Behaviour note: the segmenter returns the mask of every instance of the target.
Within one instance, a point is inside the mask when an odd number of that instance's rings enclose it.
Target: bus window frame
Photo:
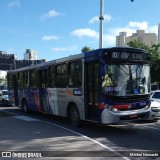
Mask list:
[[[29,70],[29,86],[30,88],[37,88],[38,87],[38,84],[37,84],[38,71],[36,69]],[[32,71],[34,71],[36,73],[34,78],[32,78]],[[33,80],[34,80],[34,83],[33,83]],[[34,85],[32,85],[32,82]],[[35,84],[34,84],[35,83]]]
[[[56,88],[66,88],[68,83],[68,67],[67,63],[61,63],[63,64],[56,65],[56,70],[55,68],[56,76],[56,86],[55,84]],[[62,70],[62,67],[65,66],[65,70],[63,74]],[[58,74],[58,67],[60,67],[60,74]]]
[[[82,61],[80,60],[76,60],[78,61],[73,61],[68,63],[68,84],[69,88],[80,88],[82,85]],[[75,69],[76,65],[76,62],[78,64],[79,62],[79,67],[80,67],[79,71],[76,72],[76,67]],[[72,63],[74,66],[74,73],[75,74],[71,73],[72,71],[71,67]],[[76,83],[77,80],[77,85]],[[76,74],[77,73],[79,74]],[[79,83],[81,84],[78,84]]]

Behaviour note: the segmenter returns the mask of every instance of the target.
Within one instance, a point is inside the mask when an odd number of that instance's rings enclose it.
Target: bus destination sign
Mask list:
[[[127,59],[132,60],[146,60],[150,57],[149,56],[147,53],[137,52],[120,52],[116,51],[114,52],[109,52],[111,53],[106,52],[105,55],[108,57],[106,58],[116,59],[129,60]]]

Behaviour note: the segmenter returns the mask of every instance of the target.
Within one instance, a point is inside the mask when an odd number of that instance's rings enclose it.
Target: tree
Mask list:
[[[83,47],[81,51],[84,52],[82,53],[88,52],[92,50],[94,50],[89,47],[85,46],[86,47]]]
[[[144,44],[144,43],[139,42],[135,40],[131,41],[127,44],[131,47],[139,48],[147,50],[149,53],[150,51],[151,57],[151,81],[154,82],[158,82],[159,86],[160,84],[160,42],[159,44],[155,44],[150,47],[149,46]]]

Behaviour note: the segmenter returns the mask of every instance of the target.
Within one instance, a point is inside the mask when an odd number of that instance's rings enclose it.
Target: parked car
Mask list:
[[[160,90],[154,90],[156,91],[151,91],[150,95],[151,101],[151,110],[150,119],[158,119],[156,118],[160,117]]]
[[[151,110],[149,120],[153,120],[158,119],[160,118],[160,103],[157,102],[153,100],[151,100]]]
[[[151,91],[150,96],[151,100],[155,101],[159,103],[160,103],[160,90],[154,90],[156,91]]]
[[[2,106],[8,106],[9,104],[8,90],[0,90],[0,101],[2,104]]]

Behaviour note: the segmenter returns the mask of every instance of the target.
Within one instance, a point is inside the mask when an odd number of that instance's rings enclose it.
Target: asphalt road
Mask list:
[[[36,154],[43,157],[37,159],[110,159],[127,159],[125,160],[134,159],[160,159],[160,120],[153,122],[149,122],[129,123],[122,125],[111,125],[105,126],[94,124],[90,124],[86,123],[80,128],[76,128],[69,124],[69,122],[64,118],[57,117],[50,115],[33,113],[29,115],[24,114],[19,108],[15,107],[0,107],[0,145],[1,157],[3,152],[8,152],[15,153],[11,159],[15,159],[19,152],[19,156],[27,156],[33,153],[38,153]]]

